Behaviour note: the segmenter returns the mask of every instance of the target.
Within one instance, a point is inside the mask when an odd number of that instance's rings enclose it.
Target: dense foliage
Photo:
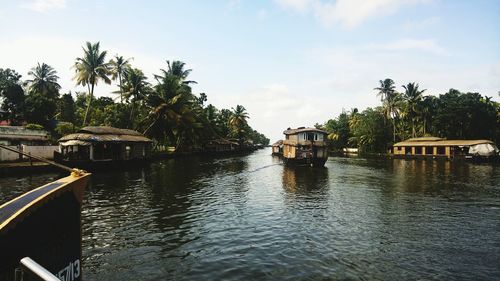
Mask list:
[[[76,131],[78,128],[89,125],[103,125],[137,130],[154,139],[156,143],[162,146],[174,146],[179,150],[190,150],[198,148],[207,140],[222,138],[233,138],[241,144],[253,143],[267,145],[270,140],[250,127],[247,121],[249,116],[244,106],[238,105],[232,109],[219,109],[211,104],[206,104],[208,96],[204,93],[195,96],[190,85],[197,83],[188,79],[191,69],[186,69],[184,61],[166,61],[167,69],[160,69],[160,74],[154,76],[154,81],[149,81],[141,70],[131,66],[130,60],[117,55],[108,62],[106,58],[107,51],[101,51],[100,44],[87,42],[83,48],[83,55],[75,59],[74,67],[76,84],[87,88],[87,92],[67,93],[60,95],[60,87],[56,70],[44,63],[39,63],[28,73],[29,79],[22,82],[21,75],[10,69],[0,69],[0,92],[2,120],[7,120],[13,125],[36,123],[48,130],[56,137]],[[94,97],[94,90],[99,81],[110,84],[115,81],[118,89],[113,93],[118,95],[116,100],[110,97]]]
[[[478,93],[464,93],[454,89],[438,96],[430,95],[423,95],[426,90],[420,89],[418,83],[410,83],[402,86],[403,92],[397,92],[392,79],[380,80],[380,86],[375,88],[381,99],[382,105],[375,108],[369,108],[359,113],[357,109],[346,112],[342,112],[338,117],[316,126],[328,130],[331,149],[338,150],[349,147],[356,147],[366,152],[385,152],[387,148],[396,142],[415,137],[434,136],[450,139],[488,139],[500,144],[500,103],[492,101],[490,97],[483,96]]]

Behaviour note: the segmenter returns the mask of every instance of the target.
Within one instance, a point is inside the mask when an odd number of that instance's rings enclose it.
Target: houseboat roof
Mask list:
[[[286,135],[290,135],[297,134],[303,132],[316,132],[326,134],[328,133],[326,131],[314,128],[310,128],[300,127],[299,128],[293,129],[288,129],[283,132]]]
[[[63,137],[58,140],[60,143],[70,141],[76,140],[84,142],[151,142],[153,141],[138,132],[133,130],[116,128],[112,127],[104,126],[89,126],[81,129],[76,133],[67,135]]]
[[[237,142],[228,140],[226,139],[221,138],[219,139],[213,139],[206,142],[206,144],[213,145],[211,144],[220,145],[240,145]]]
[[[409,139],[409,140],[401,142],[396,143],[392,146],[471,146],[481,144],[494,144],[492,141],[488,140],[448,140],[442,139],[434,141],[430,140],[415,140]]]

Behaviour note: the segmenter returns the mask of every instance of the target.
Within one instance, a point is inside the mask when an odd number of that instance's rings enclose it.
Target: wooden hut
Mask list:
[[[459,159],[486,158],[496,157],[498,154],[498,149],[492,141],[486,140],[448,140],[436,137],[421,137],[419,138],[414,138],[401,142],[395,143],[389,152],[395,157],[402,158],[436,158]]]
[[[127,162],[132,162],[136,163],[139,160],[145,160],[151,157],[152,141],[136,131],[127,129],[122,129],[104,126],[89,126],[81,129],[76,133],[65,136],[58,140],[60,147],[60,151],[55,154],[56,161],[70,165],[77,166],[88,164],[109,163],[115,164]]]
[[[283,142],[283,159],[286,164],[309,165],[323,167],[328,157],[328,150],[326,140],[327,132],[325,131],[313,128],[300,127],[296,129],[288,129],[284,131],[285,139]]]

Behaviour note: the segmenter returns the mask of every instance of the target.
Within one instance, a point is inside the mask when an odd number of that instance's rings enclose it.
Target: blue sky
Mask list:
[[[142,70],[150,77],[166,66],[165,60],[182,60],[193,70],[191,78],[198,82],[193,91],[207,93],[210,102],[218,107],[230,108],[240,104],[244,105],[250,114],[250,124],[273,140],[280,138],[283,130],[288,127],[309,126],[336,116],[344,109],[378,106],[379,102],[373,89],[380,79],[391,78],[399,85],[415,81],[430,94],[437,95],[445,92],[452,87],[464,91],[476,91],[500,101],[500,5],[499,1],[391,0],[292,0],[148,1],[32,0],[10,1],[0,0],[0,68],[14,68],[27,79],[27,72],[38,62],[46,62],[57,69],[64,91],[84,90],[75,86],[72,80],[74,59],[82,54],[81,47],[86,41],[99,41],[110,57],[117,54],[135,58],[131,63]],[[116,86],[99,85],[96,90],[98,95],[106,95],[115,90]]]

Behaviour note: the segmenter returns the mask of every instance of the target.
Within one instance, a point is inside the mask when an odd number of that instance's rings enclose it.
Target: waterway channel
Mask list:
[[[330,157],[324,169],[284,167],[276,157],[270,156],[270,149],[263,149],[247,155],[221,158],[195,157],[165,160],[134,171],[95,173],[86,194],[82,213],[84,280],[323,280],[327,279],[368,280],[500,280],[500,166],[435,161],[350,158]],[[0,197],[3,202],[22,192],[43,184],[60,176],[55,173],[31,176],[0,178]]]

